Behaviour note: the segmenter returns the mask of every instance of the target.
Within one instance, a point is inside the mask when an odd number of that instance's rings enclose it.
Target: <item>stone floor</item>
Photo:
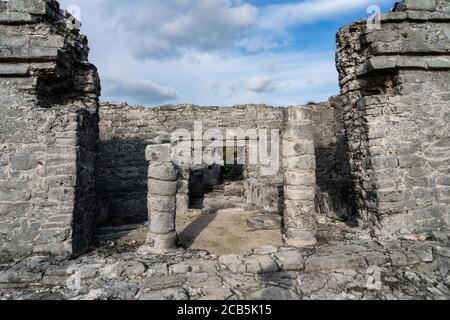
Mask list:
[[[233,254],[218,255],[201,250],[180,250],[172,254],[161,256],[141,256],[135,252],[141,244],[137,239],[145,229],[137,228],[115,242],[107,241],[95,248],[89,253],[76,259],[67,261],[49,260],[43,257],[34,257],[11,264],[0,266],[0,299],[175,299],[348,299],[352,300],[367,299],[450,299],[450,244],[447,240],[442,242],[392,241],[378,241],[364,238],[366,234],[355,234],[346,226],[323,222],[319,231],[325,238],[318,247],[301,249],[276,245],[265,245],[239,255]],[[341,231],[328,232],[332,229]]]
[[[258,213],[240,208],[230,208],[228,209],[220,209],[205,213],[200,210],[192,210],[186,215],[181,217],[177,217],[177,230],[180,236],[180,245],[185,248],[192,250],[205,250],[211,253],[219,255],[230,254],[243,254],[253,248],[268,245],[282,245],[282,240],[281,231],[279,227],[259,229],[251,229],[246,221]]]

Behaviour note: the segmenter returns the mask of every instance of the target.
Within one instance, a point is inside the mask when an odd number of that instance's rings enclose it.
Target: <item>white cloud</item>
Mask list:
[[[275,90],[275,85],[274,87],[273,80],[269,77],[259,75],[261,76],[256,76],[251,78],[247,81],[246,86],[247,90],[260,93],[265,92],[270,92]]]
[[[223,0],[141,0],[139,6],[127,1],[114,3],[115,8],[112,19],[116,23],[119,33],[129,38],[132,51],[136,57],[143,59],[150,58],[161,59],[179,57],[189,50],[210,51],[227,49],[234,46],[239,40],[251,33],[251,29],[256,26],[258,10],[254,5],[237,1]]]
[[[109,16],[108,21],[114,28],[118,35],[129,39],[129,47],[134,56],[142,60],[151,59],[167,59],[178,58],[191,50],[203,52],[238,49],[242,48],[249,52],[269,51],[276,48],[282,47],[288,43],[289,33],[285,28],[323,19],[332,19],[352,10],[365,7],[373,2],[373,0],[308,0],[258,7],[244,1],[236,0],[139,0],[129,1],[110,0],[103,2],[108,9]],[[383,2],[393,0],[377,0]]]
[[[136,79],[130,79],[124,78],[120,79],[114,78],[108,78],[103,78],[104,82],[103,89],[105,94],[112,97],[123,98],[124,97],[136,101],[142,101],[142,103],[160,103],[177,99],[178,95],[176,91],[173,88],[161,86],[148,80]]]
[[[299,49],[295,52],[284,49],[295,36],[288,27],[322,19],[333,19],[335,14],[342,15],[352,8],[365,8],[367,0],[310,0],[256,7],[242,0],[62,0],[63,8],[73,4],[79,5],[82,11],[82,33],[87,34],[91,48],[90,61],[98,67],[102,83],[102,100],[119,100],[150,105],[165,103],[195,103],[205,105],[229,105],[245,103],[266,103],[274,105],[301,104],[310,100],[322,101],[339,92],[337,76],[334,61],[334,50],[306,52]],[[247,89],[249,80],[257,75],[267,77],[266,90],[250,85]],[[374,0],[379,3],[394,0]]]
[[[365,8],[374,3],[374,0],[306,0],[289,3],[270,5],[261,10],[258,21],[261,28],[267,30],[282,30],[287,27],[313,22],[319,20],[333,19],[351,11],[356,9]],[[392,2],[392,0],[378,0],[377,3]]]

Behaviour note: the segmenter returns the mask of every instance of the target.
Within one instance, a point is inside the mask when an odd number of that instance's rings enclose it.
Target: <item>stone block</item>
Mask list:
[[[316,173],[313,171],[303,171],[300,170],[296,171],[288,171],[284,172],[284,177],[285,185],[293,186],[297,186],[314,187],[316,184]]]
[[[278,266],[276,262],[268,255],[261,255],[255,257],[259,264],[261,268],[261,273],[270,273],[277,272],[278,270]]]
[[[9,47],[10,50],[0,50],[0,59],[10,60],[11,59],[20,59],[27,60],[31,59],[42,60],[54,60],[58,58],[59,52],[59,48],[47,47],[31,47],[27,48],[25,47]]]
[[[291,228],[287,228],[289,229],[286,229],[283,235],[283,239],[286,244],[290,246],[300,247],[307,246],[313,246],[317,244],[317,240],[316,238],[315,231],[310,230],[306,230]]]
[[[147,146],[145,153],[146,160],[152,163],[166,162],[170,162],[171,161],[170,157],[170,153],[171,145],[169,144],[161,144],[159,145],[151,145]]]
[[[286,185],[284,188],[284,196],[286,200],[301,200],[314,201],[316,193],[316,192],[315,188],[299,186],[292,186]]]
[[[170,181],[176,181],[177,179],[177,170],[173,164],[169,162],[164,162],[162,163],[158,163],[150,164],[148,173],[148,177],[151,178],[159,180]]]
[[[23,215],[27,215],[33,207],[31,203],[29,202],[20,202],[18,203],[4,203],[0,204],[0,217],[3,216],[16,216],[16,217],[22,214]]]
[[[143,254],[164,254],[172,252],[176,250],[176,246],[178,238],[177,232],[173,232],[166,234],[156,234],[149,232],[147,238],[146,244],[139,249],[138,253]]]
[[[197,300],[216,300],[223,301],[227,300],[234,295],[233,294],[229,288],[219,288],[215,287],[217,288],[209,288],[204,291],[206,291],[204,296],[201,297]]]
[[[303,270],[305,261],[304,260],[303,256],[298,252],[294,251],[281,251],[283,252],[276,253],[275,256],[277,262],[279,266],[282,271],[298,271]]]
[[[0,76],[24,76],[28,74],[29,69],[28,65],[18,64],[0,64]]]
[[[261,267],[257,259],[254,258],[256,257],[249,257],[244,260],[245,265],[247,274],[248,273],[256,274],[260,274],[261,272]]]
[[[211,260],[197,259],[189,260],[178,263],[173,265],[169,267],[169,274],[176,274],[197,273],[205,274],[210,273],[216,273],[216,262]]]
[[[174,214],[176,210],[176,197],[174,196],[165,196],[149,195],[148,200],[148,209],[151,216],[154,212],[158,212]]]
[[[176,197],[176,214],[179,215],[184,215],[188,213],[189,209],[189,195],[185,194],[177,194]]]
[[[426,11],[435,11],[436,9],[436,0],[402,0],[401,2],[397,4],[396,9],[396,10],[401,11],[411,10]]]
[[[31,199],[31,193],[27,191],[15,191],[7,190],[9,191],[4,190],[0,190],[0,201],[12,202],[27,201]]]
[[[189,192],[189,180],[179,179],[177,189],[178,193],[183,194],[188,194]]]
[[[177,181],[166,181],[153,179],[149,179],[148,184],[148,190],[149,194],[153,195],[164,196],[174,196],[177,192]]]
[[[297,141],[283,141],[282,150],[282,156],[285,157],[289,157],[307,155],[313,155],[315,154],[314,143],[312,140],[299,140]]]
[[[315,202],[313,201],[308,201],[304,200],[300,201],[296,200],[291,200],[285,199],[284,204],[285,209],[284,214],[284,216],[296,216],[300,214],[304,214],[313,213],[315,212]]]
[[[171,288],[160,290],[142,293],[139,298],[139,300],[147,300],[151,301],[158,300],[164,301],[171,300],[187,300],[190,298],[189,297],[186,293],[183,288],[179,287],[173,287],[175,288]]]
[[[150,219],[149,228],[150,232],[157,234],[166,234],[175,231],[175,213],[169,213],[151,212]]]
[[[65,286],[67,282],[68,276],[49,276],[45,275],[41,282],[41,284],[45,287],[54,287],[58,286],[63,287]]]
[[[251,256],[245,259],[244,262],[246,266],[246,271],[249,273],[260,274],[276,272],[278,271],[278,266],[274,260],[268,255],[257,255],[255,256]]]
[[[283,144],[287,141],[296,142],[303,140],[306,144],[307,142],[305,141],[313,141],[314,137],[313,136],[312,129],[310,124],[305,124],[301,125],[297,125],[287,128],[283,133],[282,138]]]
[[[252,253],[258,255],[267,255],[276,253],[280,250],[279,249],[277,246],[273,245],[267,245],[263,246],[260,246],[262,247],[252,249]]]
[[[291,157],[283,158],[283,167],[284,169],[289,171],[294,170],[315,170],[316,168],[315,156],[300,156],[298,157]]]
[[[48,11],[48,6],[47,1],[43,0],[11,0],[9,5],[11,11],[14,11],[27,13],[39,15],[45,15]]]
[[[14,154],[11,158],[11,168],[14,170],[29,170],[34,169],[38,165],[38,161],[35,155],[31,153],[16,153],[18,154]]]
[[[31,15],[27,13],[13,12],[0,12],[0,24],[12,24],[29,23],[35,21],[34,17]]]
[[[231,272],[238,273],[244,273],[246,270],[245,264],[243,260],[239,256],[235,255],[226,255],[219,257],[219,262],[227,267]]]
[[[178,288],[182,286],[187,279],[185,275],[171,275],[167,276],[163,276],[151,277],[147,279],[146,280],[144,284],[144,288],[152,291],[161,290],[172,288]]]
[[[306,263],[305,268],[306,271],[319,271],[342,270],[354,270],[361,267],[366,267],[367,265],[366,259],[363,255],[355,254],[344,254],[337,252],[335,254],[319,255],[315,255],[309,258]]]
[[[0,271],[0,283],[36,283],[40,281],[42,279],[43,275],[40,273],[36,273],[28,271],[22,270],[3,270],[5,271]]]
[[[154,264],[153,264],[148,267],[147,274],[148,278],[160,276],[164,276],[168,275],[168,268],[166,264],[164,263],[156,263]]]

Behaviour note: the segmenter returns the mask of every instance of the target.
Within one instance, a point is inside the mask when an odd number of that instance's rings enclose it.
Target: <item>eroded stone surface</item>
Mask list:
[[[142,256],[132,252],[111,253],[107,251],[94,252],[72,261],[51,261],[41,258],[27,259],[12,265],[0,266],[0,299],[28,298],[33,299],[178,299],[388,299],[450,299],[449,263],[446,255],[450,250],[449,245],[433,242],[397,241],[384,243],[373,241],[349,241],[344,244],[332,243],[321,246],[312,251],[304,251],[294,248],[282,247],[277,250],[257,249],[252,251],[261,253],[241,257],[232,255],[217,257],[208,254],[182,251],[163,256],[151,255]]]
[[[76,22],[52,0],[0,1],[0,264],[0,291],[0,299],[70,299],[79,300],[126,299],[450,299],[449,261],[450,189],[449,169],[450,33],[449,0],[403,0],[381,18],[382,28],[372,28],[363,20],[342,28],[337,35],[337,65],[342,94],[324,103],[278,108],[261,105],[249,105],[224,108],[185,105],[154,108],[132,107],[125,104],[104,103],[98,112],[100,86],[96,68],[89,63],[87,39],[79,33]],[[201,119],[206,127],[225,129],[244,127],[281,130],[282,134],[280,153],[274,153],[279,169],[267,177],[265,166],[245,165],[242,174],[246,180],[219,185],[221,168],[217,166],[179,168],[169,161],[170,145],[166,144],[174,129],[192,129],[192,119]],[[286,247],[270,246],[254,249],[244,256],[233,254],[219,256],[176,249],[175,215],[188,213],[191,194],[199,195],[202,212],[210,223],[217,210],[249,207],[273,214],[249,219],[249,226],[257,229],[281,225]],[[149,230],[145,245],[116,248],[114,243],[71,261],[64,258],[85,252],[91,245],[95,224],[114,218],[138,219],[148,214]],[[127,234],[127,226],[106,226],[98,230],[97,238],[104,241],[110,229]]]

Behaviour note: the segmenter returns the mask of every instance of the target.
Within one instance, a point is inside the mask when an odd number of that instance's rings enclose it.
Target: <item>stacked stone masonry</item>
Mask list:
[[[185,129],[194,133],[194,122],[200,122],[204,133],[209,129],[219,129],[225,139],[227,129],[264,129],[271,130],[276,129],[281,132],[285,122],[285,111],[281,108],[277,108],[261,105],[249,105],[226,108],[212,107],[201,107],[192,105],[176,106],[165,106],[157,108],[133,107],[126,104],[102,103],[100,110],[100,156],[97,174],[97,185],[103,218],[110,217],[117,217],[134,221],[147,217],[147,169],[148,165],[145,159],[145,149],[147,145],[166,143],[171,142],[171,134],[178,129]],[[277,175],[269,176],[261,176],[259,166],[252,166],[248,165],[244,173],[245,179],[246,200],[249,204],[258,206],[266,210],[279,212],[279,197],[282,196],[283,175],[280,169]],[[205,185],[214,177],[214,171],[209,176],[207,165],[204,174]]]
[[[288,108],[289,122],[283,133],[282,145],[284,184],[284,210],[283,215],[284,221],[284,235],[286,243],[296,246],[310,246],[316,244],[315,229],[315,204],[316,168],[314,146],[310,117],[307,116],[305,110],[296,108]]]
[[[100,88],[96,68],[88,62],[88,51],[87,40],[73,26],[73,20],[67,13],[60,11],[57,1],[29,0],[0,1],[0,220],[0,257],[6,259],[38,253],[64,254],[71,255],[83,252],[89,247],[98,214],[95,186],[94,165],[97,153],[98,127],[98,99]]]
[[[381,16],[381,29],[368,29],[365,22],[361,21],[341,29],[337,36],[337,67],[340,75],[341,97],[344,104],[344,123],[348,145],[348,151],[358,214],[361,219],[373,228],[378,235],[387,238],[405,237],[415,239],[426,238],[428,232],[448,228],[450,215],[448,178],[449,172],[450,139],[449,112],[450,68],[448,55],[450,48],[449,1],[402,1],[393,11]]]
[[[372,298],[450,296],[448,273],[450,203],[450,2],[446,0],[402,0],[392,11],[381,16],[381,27],[377,28],[363,20],[341,28],[336,37],[337,47],[336,60],[341,92],[326,102],[304,106],[274,107],[263,105],[244,105],[224,108],[187,105],[148,108],[120,103],[99,102],[100,84],[96,69],[89,61],[87,39],[78,32],[76,21],[51,0],[11,0],[0,4],[0,262],[36,255],[73,256],[85,252],[91,244],[95,227],[103,222],[128,223],[148,220],[148,241],[138,252],[114,254],[95,251],[73,262],[28,258],[16,266],[0,268],[0,287],[52,288],[67,285],[59,294],[65,298],[250,298],[281,295],[294,298],[360,298],[366,296]],[[273,175],[262,175],[261,167],[245,163],[242,173],[246,205],[283,216],[282,230],[286,247],[271,246],[256,249],[245,256],[228,255],[219,257],[202,252],[193,253],[176,248],[175,216],[188,213],[191,195],[214,186],[219,170],[216,166],[180,167],[163,156],[172,151],[171,134],[178,129],[193,131],[198,121],[205,130],[213,128],[223,132],[239,128],[279,130],[280,135],[279,170]],[[321,232],[333,236],[336,229],[326,229],[322,224],[324,217],[346,222],[351,231],[336,242],[323,243]],[[394,284],[379,288],[370,281],[380,272],[388,278],[411,284],[400,289]],[[101,281],[111,280],[116,285],[109,291],[98,287],[97,275]],[[32,293],[24,291],[0,292],[0,298]],[[236,283],[256,283],[241,289]]]
[[[159,254],[167,253],[175,250],[178,237],[175,228],[175,219],[177,200],[178,177],[179,173],[177,168],[171,160],[171,148],[170,144],[162,144],[160,145],[148,146],[146,150],[146,160],[150,163],[148,174],[148,211],[149,229],[146,244],[141,251],[147,249],[150,253]]]

